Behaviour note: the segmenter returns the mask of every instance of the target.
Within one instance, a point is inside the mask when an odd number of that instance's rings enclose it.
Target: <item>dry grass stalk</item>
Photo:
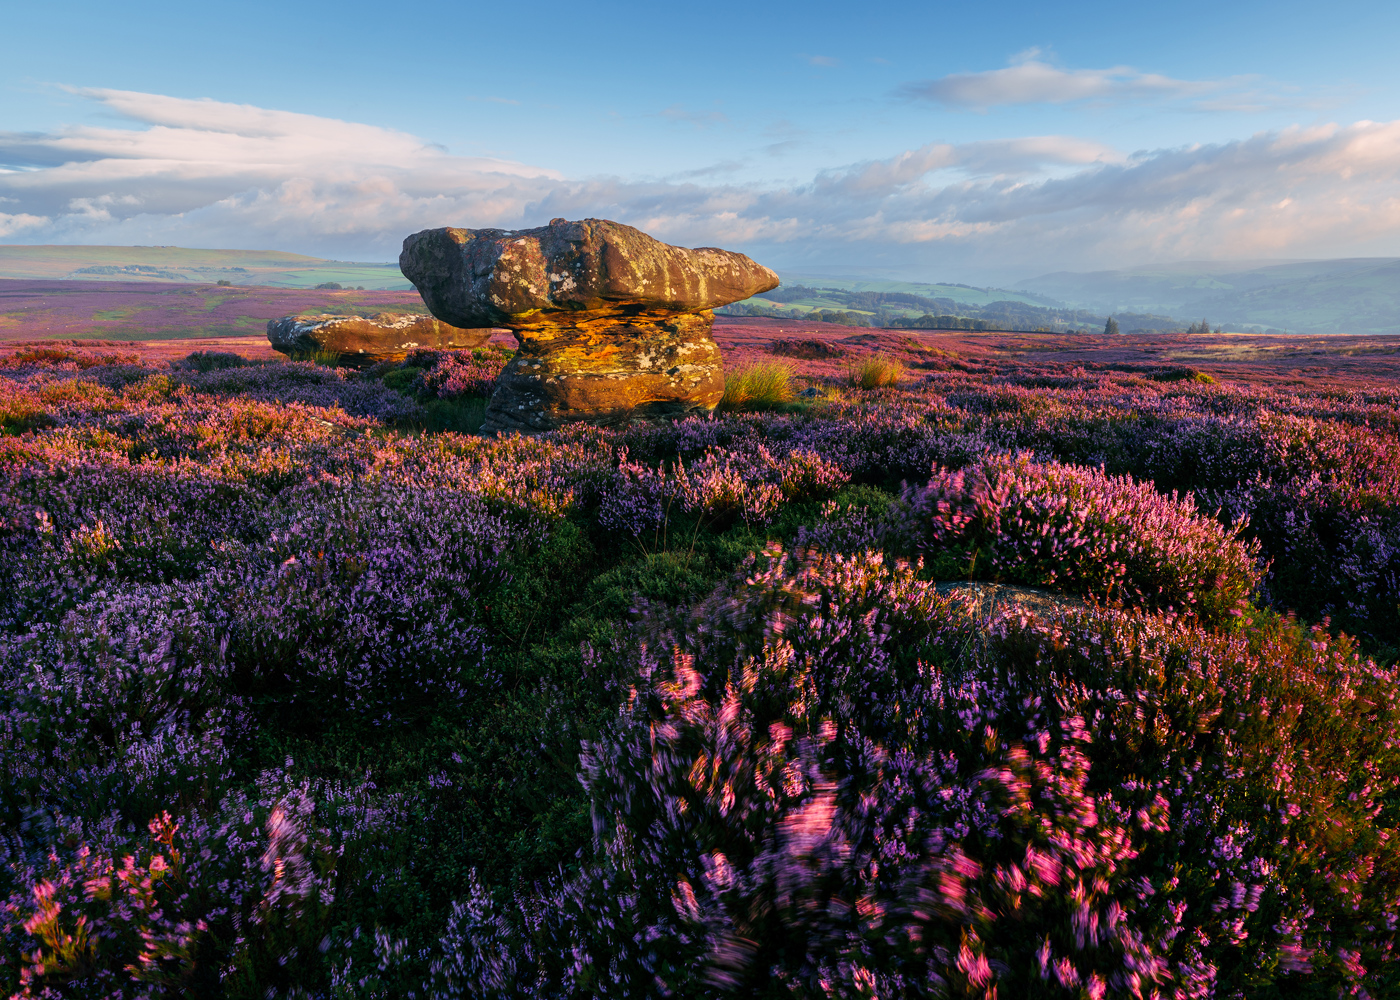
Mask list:
[[[864,389],[879,388],[898,384],[905,367],[895,359],[879,355],[871,355],[847,367],[851,385]]]
[[[791,402],[795,396],[791,383],[794,373],[793,366],[777,362],[761,362],[726,374],[724,394],[720,406],[724,409],[758,409],[769,408]]]

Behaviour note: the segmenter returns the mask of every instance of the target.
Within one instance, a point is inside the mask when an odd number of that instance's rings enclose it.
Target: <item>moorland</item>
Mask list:
[[[16,996],[615,996],[1320,997],[1393,995],[1400,902],[1400,343],[1373,338],[929,332],[754,320],[718,323],[727,397],[714,417],[487,439],[474,433],[508,347],[415,355],[362,372],[270,357],[265,344],[33,340],[0,350],[0,935],[0,985]]]
[[[35,281],[85,281],[159,283],[216,283],[284,288],[309,288],[328,282],[346,286],[385,290],[408,290],[412,287],[394,264],[339,261],[277,251],[201,249],[170,246],[0,245],[0,279]]]
[[[18,340],[71,339],[106,339],[135,340],[262,336],[269,319],[289,314],[332,312],[370,315],[382,311],[426,313],[417,293],[391,290],[243,287],[201,283],[0,279],[0,338]]]

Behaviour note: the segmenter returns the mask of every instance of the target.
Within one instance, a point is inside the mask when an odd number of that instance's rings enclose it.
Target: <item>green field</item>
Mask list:
[[[377,290],[410,290],[411,286],[394,263],[348,262],[274,251],[193,249],[177,247],[49,246],[0,246],[0,278],[209,283],[225,280],[231,284],[291,288],[312,288],[325,282]]]

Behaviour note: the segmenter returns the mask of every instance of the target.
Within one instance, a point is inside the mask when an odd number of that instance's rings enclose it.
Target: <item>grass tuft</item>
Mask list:
[[[298,351],[288,356],[292,362],[310,362],[318,366],[333,368],[340,367],[340,353],[321,349]]]
[[[762,362],[726,374],[724,394],[719,407],[726,410],[745,409],[755,410],[779,407],[794,401],[794,393],[791,382],[795,372],[792,366],[778,362]]]
[[[872,355],[848,365],[848,373],[851,385],[864,389],[870,389],[897,385],[904,372],[904,366],[898,361],[888,357],[877,355]]]

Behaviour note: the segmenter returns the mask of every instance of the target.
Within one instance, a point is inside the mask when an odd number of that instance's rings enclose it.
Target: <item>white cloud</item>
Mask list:
[[[938,170],[957,170],[973,175],[1021,176],[1043,170],[1047,166],[1081,165],[1120,161],[1124,158],[1113,149],[1087,140],[1054,135],[974,142],[962,144],[930,144],[885,160],[871,162],[824,175],[825,179],[847,191],[876,190],[909,183]]]
[[[1063,104],[1082,101],[1108,101],[1130,99],[1204,97],[1241,81],[1188,81],[1140,71],[1128,66],[1093,69],[1065,70],[1036,58],[1038,50],[1028,50],[1009,67],[990,71],[949,75],[941,78],[910,83],[900,89],[905,96],[957,108],[984,110],[995,106],[1037,104]]]
[[[519,211],[520,192],[540,193],[561,179],[557,172],[502,160],[453,156],[411,135],[374,126],[244,105],[111,90],[79,91],[147,128],[76,126],[48,134],[0,133],[0,163],[12,169],[0,175],[0,193],[18,201],[26,217],[41,216],[49,220],[48,239],[148,243],[157,232],[174,238],[313,243],[325,250],[338,240],[363,246],[380,242],[377,231],[394,217],[427,219],[463,210],[489,226]]]
[[[390,259],[407,233],[438,225],[521,227],[542,224],[553,216],[615,218],[682,245],[719,245],[745,250],[776,266],[804,263],[885,264],[973,276],[978,269],[1115,266],[1149,260],[1400,253],[1400,121],[1285,129],[1221,144],[1125,154],[1097,143],[1069,136],[1031,136],[962,144],[933,143],[886,158],[818,172],[808,183],[780,186],[724,183],[703,172],[652,183],[619,178],[573,179],[530,165],[451,155],[411,135],[367,125],[228,104],[100,90],[89,95],[141,123],[133,127],[73,127],[45,134],[0,134],[0,240],[30,243],[169,244],[297,250],[345,259]]]
[[[51,220],[46,217],[26,214],[12,214],[0,213],[0,239],[21,235],[27,231],[36,231],[48,224]]]

